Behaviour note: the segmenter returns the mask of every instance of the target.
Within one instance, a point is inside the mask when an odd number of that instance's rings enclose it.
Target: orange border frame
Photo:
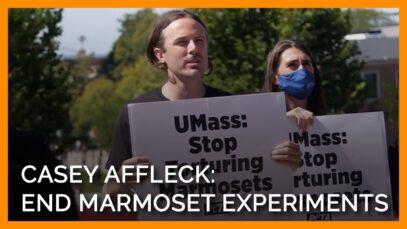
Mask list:
[[[236,8],[246,7],[291,8],[303,7],[312,8],[326,8],[330,7],[341,8],[400,8],[400,41],[407,31],[403,26],[402,12],[404,7],[401,0],[309,0],[303,3],[273,0],[209,0],[184,2],[180,0],[157,0],[153,1],[117,0],[113,1],[103,0],[58,0],[1,0],[0,5],[0,74],[0,145],[1,154],[0,159],[0,178],[2,184],[0,190],[0,222],[1,228],[52,228],[57,227],[61,229],[76,227],[85,228],[89,227],[104,228],[110,228],[117,225],[124,228],[136,227],[151,228],[197,228],[220,227],[247,228],[296,227],[313,229],[324,228],[362,227],[377,228],[390,227],[395,228],[406,227],[403,212],[406,200],[402,194],[406,184],[404,179],[405,167],[400,165],[400,221],[380,222],[382,221],[364,222],[277,222],[272,221],[264,222],[202,222],[198,221],[192,222],[81,222],[8,222],[7,207],[8,141],[7,127],[8,121],[8,102],[7,43],[8,25],[7,20],[8,8],[29,8],[33,7],[58,8],[142,8],[146,7],[153,8]],[[407,112],[403,105],[407,94],[402,89],[406,87],[403,77],[399,77],[400,89],[400,164],[405,163],[406,159],[402,152],[406,152],[405,133],[406,125],[403,118]],[[400,63],[406,55],[405,43],[400,42]],[[407,66],[400,64],[400,76],[406,71]]]

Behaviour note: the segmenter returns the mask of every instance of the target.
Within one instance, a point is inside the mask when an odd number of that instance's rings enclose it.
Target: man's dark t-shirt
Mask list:
[[[158,101],[170,101],[162,94],[161,87],[154,89],[135,99],[124,105],[119,115],[113,134],[113,138],[109,156],[108,160],[106,164],[106,168],[113,166],[118,170],[121,166],[123,161],[127,159],[132,157],[131,144],[130,136],[129,121],[128,110],[127,105],[133,103],[155,102]],[[227,96],[231,95],[231,94],[215,88],[210,87],[205,85],[205,93],[204,98],[212,97]]]

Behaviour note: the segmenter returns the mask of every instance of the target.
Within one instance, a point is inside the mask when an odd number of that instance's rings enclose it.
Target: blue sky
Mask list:
[[[125,14],[129,14],[137,12],[140,9],[134,8],[128,8],[124,9],[120,8],[109,9],[105,8],[94,9],[66,8],[63,12],[63,18],[61,24],[63,30],[62,34],[58,39],[60,42],[60,53],[66,56],[71,56],[76,54],[81,47],[79,39],[81,35],[85,35],[84,47],[87,52],[92,52],[96,55],[106,55],[111,50],[113,43],[119,36],[120,22],[119,20],[123,18]],[[161,8],[163,9],[154,9],[155,12],[160,13],[170,9]]]
[[[60,46],[60,53],[66,56],[74,56],[82,46],[79,40],[80,35],[85,35],[84,47],[87,52],[92,52],[98,56],[106,55],[111,49],[114,42],[119,36],[120,22],[119,20],[123,18],[125,14],[134,13],[140,9],[134,8],[125,8],[127,9],[119,8],[110,9],[104,8],[97,8],[93,9],[87,8],[83,9],[79,8],[66,8],[63,13],[63,18],[61,24],[63,32],[60,38],[59,36]],[[154,9],[155,12],[160,13],[170,10],[167,8],[162,8],[158,9]],[[398,12],[398,9],[380,9],[384,11]]]

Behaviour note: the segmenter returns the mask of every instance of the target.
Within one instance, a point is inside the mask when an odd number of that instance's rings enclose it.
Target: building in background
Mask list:
[[[385,111],[386,115],[387,138],[389,144],[393,144],[398,138],[398,117],[399,63],[399,25],[371,29],[364,33],[346,35],[345,39],[357,42],[363,59],[366,62],[361,74],[366,83],[366,90],[368,98],[360,111]]]

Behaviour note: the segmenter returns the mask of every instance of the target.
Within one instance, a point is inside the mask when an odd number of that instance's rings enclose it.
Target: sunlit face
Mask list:
[[[309,72],[314,73],[314,70],[311,59],[309,56],[299,49],[295,48],[288,48],[288,49],[284,51],[281,55],[280,59],[280,63],[277,70],[277,74],[274,79],[277,84],[278,84],[278,76],[281,75],[288,74],[301,68],[303,68],[309,71]]]
[[[198,22],[191,18],[182,18],[171,22],[162,32],[162,38],[164,42],[163,48],[155,48],[154,51],[156,56],[161,63],[165,63],[167,67],[167,72],[169,76],[178,78],[179,79],[187,79],[191,77],[202,77],[206,72],[208,65],[207,40],[204,27]]]

